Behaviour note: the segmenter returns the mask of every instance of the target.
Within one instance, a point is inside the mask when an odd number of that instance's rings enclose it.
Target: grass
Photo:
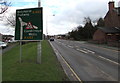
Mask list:
[[[3,54],[2,61],[3,61],[2,64],[3,68],[2,66],[3,73],[2,75],[3,81],[67,81],[68,79],[65,74],[60,65],[60,64],[57,59],[55,55],[53,50],[49,44],[48,41],[43,41],[42,44],[42,62],[41,64],[37,64],[36,62],[37,52],[37,43],[35,42],[29,43],[22,46],[22,62],[20,65],[19,60],[19,45],[18,45],[7,52]]]

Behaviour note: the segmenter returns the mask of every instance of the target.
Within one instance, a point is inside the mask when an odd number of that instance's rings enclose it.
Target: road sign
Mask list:
[[[43,13],[42,9],[43,11],[42,7],[38,8],[34,8],[26,9],[22,9],[16,10],[16,20],[15,35],[15,40],[19,40],[32,41],[37,41],[42,40],[43,30]]]

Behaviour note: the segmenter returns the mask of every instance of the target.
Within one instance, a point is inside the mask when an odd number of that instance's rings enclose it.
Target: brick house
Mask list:
[[[104,18],[105,23],[105,27],[120,27],[120,15],[119,10],[120,12],[120,7],[115,7],[114,5],[114,1],[110,1],[112,2],[109,2],[109,10]]]
[[[120,40],[120,31],[115,27],[116,28],[110,27],[112,28],[108,27],[110,28],[106,27],[98,27],[98,30],[94,33],[93,40],[94,40],[98,41],[98,43],[104,43],[111,42],[115,42]]]
[[[120,41],[120,14],[119,10],[120,12],[120,7],[115,7],[114,5],[114,1],[112,1],[108,3],[109,9],[109,10],[104,18],[105,26],[106,27],[98,27],[98,28],[95,32],[93,36],[93,40],[99,42],[99,43],[112,42]]]

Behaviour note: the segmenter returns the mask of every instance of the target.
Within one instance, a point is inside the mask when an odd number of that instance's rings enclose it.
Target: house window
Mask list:
[[[117,41],[119,41],[120,39],[120,34],[116,34]]]
[[[113,34],[108,34],[106,35],[111,36]]]
[[[112,41],[112,34],[107,34],[107,39],[108,41]]]

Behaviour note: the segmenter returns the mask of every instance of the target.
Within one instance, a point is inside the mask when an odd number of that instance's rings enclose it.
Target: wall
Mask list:
[[[100,43],[104,43],[108,40],[106,40],[106,34],[101,30],[99,29],[94,33],[93,38],[94,41],[98,41]]]

